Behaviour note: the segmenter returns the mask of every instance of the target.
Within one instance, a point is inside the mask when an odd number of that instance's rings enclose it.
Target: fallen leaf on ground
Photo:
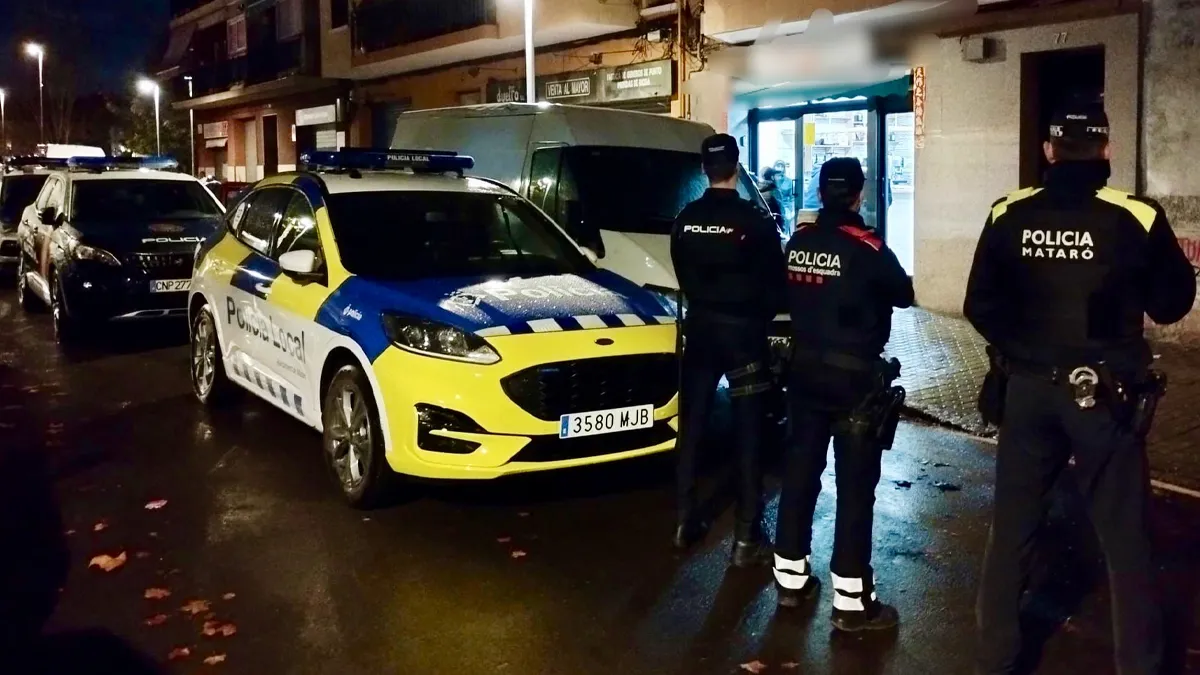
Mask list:
[[[523,518],[527,517],[531,514],[528,512],[520,512],[519,511],[518,516]]]
[[[756,660],[748,663],[744,663],[739,666],[740,669],[757,675],[758,674],[763,672],[767,667],[763,662]]]
[[[157,614],[144,620],[144,625],[149,626],[157,626],[166,622],[169,617],[165,614]]]
[[[163,599],[169,597],[171,594],[169,590],[161,588],[147,588],[144,593],[144,599]]]
[[[158,535],[158,533],[153,531],[151,532],[149,532],[149,536],[153,538],[156,538]]]
[[[953,492],[960,491],[961,487],[956,484],[945,482],[939,481],[934,483],[934,487],[944,492]]]
[[[146,551],[136,551],[135,554],[135,558],[140,559],[144,559],[149,557],[150,553]]]
[[[168,660],[179,660],[190,656],[191,652],[190,648],[186,647],[178,647],[171,650],[168,655]]]
[[[794,670],[798,668],[800,664],[797,662],[788,662],[781,664],[781,667],[786,670]]]
[[[210,603],[205,600],[193,600],[183,606],[180,611],[195,616],[210,610]]]
[[[515,559],[522,558],[528,554],[522,550],[516,550],[511,553],[511,557]]]
[[[98,567],[105,572],[111,572],[124,565],[127,560],[127,556],[125,552],[121,552],[118,556],[115,557],[104,554],[93,557],[90,561],[88,567]]]
[[[108,524],[104,521],[99,521],[93,526],[93,531],[98,532],[102,531],[108,528]]]
[[[227,601],[230,600],[234,599],[236,597],[236,593],[230,592],[229,593],[225,593],[222,597],[222,599]]]
[[[902,489],[912,488],[912,482],[905,480],[896,480],[893,481],[897,488]]]
[[[157,510],[162,508],[167,505],[168,501],[164,499],[160,499],[149,502],[145,505],[145,509],[150,510]]]
[[[204,659],[203,662],[206,665],[216,665],[221,663],[226,660],[226,654],[215,654]]]
[[[64,532],[65,536],[70,536],[75,534],[77,530],[71,529],[69,529]]]
[[[205,622],[202,628],[202,635],[210,637],[220,635],[225,637],[229,637],[237,633],[237,628],[235,624],[229,623],[225,623],[215,620],[210,620]]]
[[[512,541],[512,537],[506,536],[504,537],[500,537],[496,539],[497,543],[502,543],[500,544],[508,543]]]

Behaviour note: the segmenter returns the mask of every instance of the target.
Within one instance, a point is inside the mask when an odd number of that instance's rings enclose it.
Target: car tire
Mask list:
[[[45,306],[41,299],[35,294],[28,284],[28,273],[25,256],[22,254],[19,258],[17,272],[16,283],[18,304],[24,312],[31,313],[39,312],[45,309]]]
[[[50,309],[53,322],[55,341],[61,345],[73,344],[79,341],[82,336],[83,328],[81,320],[70,313],[63,299],[64,292],[61,282],[56,272],[51,271],[48,283],[50,290]]]
[[[323,396],[322,407],[323,433],[323,454],[330,473],[348,504],[355,509],[368,509],[381,505],[394,494],[398,478],[386,461],[384,440],[379,420],[378,410],[367,378],[358,365],[344,365],[334,374]]]
[[[189,334],[190,377],[193,393],[202,404],[211,407],[222,407],[232,402],[240,391],[237,385],[230,380],[225,369],[215,318],[209,306],[205,304],[197,312],[191,323]]]

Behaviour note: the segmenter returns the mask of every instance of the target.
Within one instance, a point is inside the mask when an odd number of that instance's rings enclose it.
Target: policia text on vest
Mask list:
[[[988,342],[992,367],[980,396],[984,417],[999,423],[994,513],[978,600],[979,674],[998,675],[1016,672],[1023,645],[1018,613],[1032,549],[1051,486],[1068,466],[1088,505],[1107,559],[1118,672],[1124,675],[1157,675],[1162,661],[1160,606],[1155,596],[1146,519],[1150,490],[1144,439],[1166,379],[1150,370],[1153,356],[1142,332],[1145,315],[1163,325],[1180,321],[1192,307],[1197,289],[1194,274],[1158,203],[1106,187],[1109,176],[1107,122],[1102,111],[1077,111],[1057,116],[1045,149],[1051,165],[1043,188],[1019,190],[995,202],[980,237],[968,283],[964,314]]]

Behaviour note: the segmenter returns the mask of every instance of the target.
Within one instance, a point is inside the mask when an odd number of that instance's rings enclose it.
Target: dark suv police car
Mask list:
[[[0,168],[0,270],[7,274],[16,271],[19,247],[17,237],[17,227],[25,208],[35,200],[52,170],[66,168],[66,159],[31,157],[12,157],[5,160]]]
[[[51,172],[34,202],[25,208],[18,229],[19,253],[17,283],[20,306],[29,312],[48,306],[53,315],[56,338],[61,342],[84,336],[88,327],[111,321],[128,321],[185,315],[195,250],[199,244],[219,227],[224,211],[216,197],[196,178],[169,170],[178,167],[173,160],[147,158],[130,160],[73,158],[64,170]]]

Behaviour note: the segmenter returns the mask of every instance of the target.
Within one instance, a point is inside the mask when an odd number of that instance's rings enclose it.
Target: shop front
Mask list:
[[[539,76],[534,80],[538,101],[577,105],[601,106],[661,114],[670,114],[671,102],[676,92],[675,64],[673,60],[664,60]],[[488,83],[486,100],[490,103],[521,103],[526,101],[526,84],[523,80],[494,80]]]
[[[868,225],[880,231],[909,274],[913,275],[915,123],[911,86],[914,78],[908,76],[892,81],[782,107],[751,108],[748,115],[749,138],[746,167],[761,180],[774,183],[776,197],[788,225],[811,221],[820,207],[818,176],[822,164],[833,157],[857,157],[868,179],[861,214]]]
[[[338,102],[320,106],[299,109],[295,110],[295,130],[294,139],[298,158],[311,151],[337,151],[346,145],[346,133],[341,128],[344,116],[340,99]]]

